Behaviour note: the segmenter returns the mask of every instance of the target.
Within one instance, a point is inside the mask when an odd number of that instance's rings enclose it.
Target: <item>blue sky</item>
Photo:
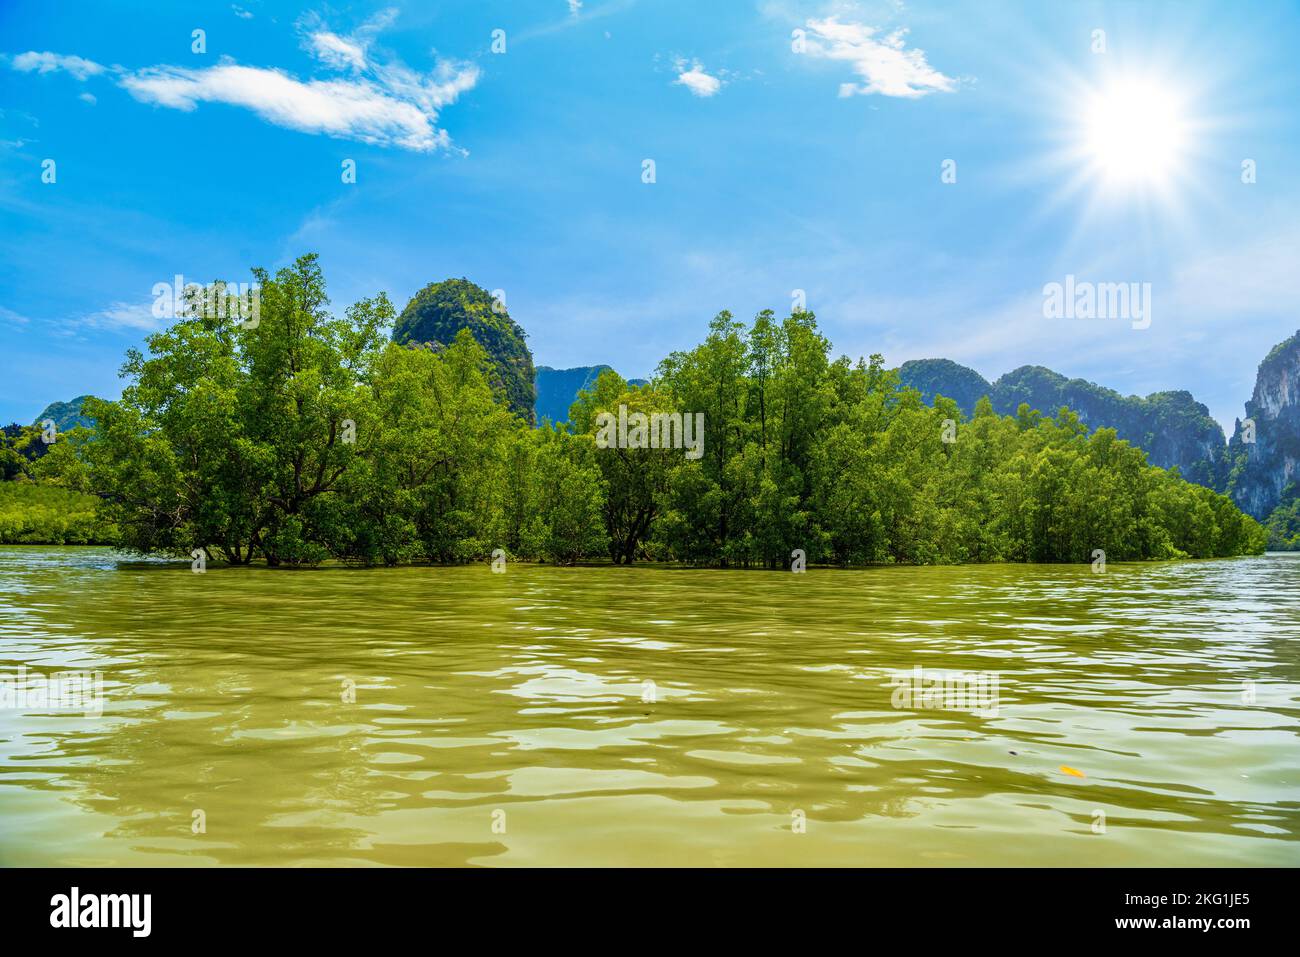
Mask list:
[[[786,314],[799,288],[839,354],[954,358],[993,378],[1022,364],[1040,364],[1130,393],[1187,388],[1226,424],[1241,413],[1266,350],[1300,328],[1300,66],[1300,13],[1295,4],[1103,4],[620,0],[310,4],[59,3],[5,0],[0,22],[0,420],[30,422],[48,402],[86,393],[117,396],[122,356],[155,326],[152,287],[181,273],[188,280],[245,279],[254,264],[274,269],[306,251],[320,252],[335,308],[384,290],[399,308],[426,282],[460,275],[501,291],[541,365],[611,364],[626,375],[647,375],[666,352],[696,344],[719,309],[745,319],[767,306]],[[1042,287],[1070,275],[1089,281],[1151,283],[1151,325],[1045,318]],[[1114,109],[1136,112],[1117,140],[1109,123]],[[356,183],[342,183],[341,163],[356,161]],[[55,183],[41,182],[44,160],[55,160]],[[643,160],[655,161],[655,183],[642,182]],[[493,31],[504,30],[505,53],[493,53]],[[1254,161],[1255,183],[1243,183],[1243,161]],[[955,162],[956,182],[943,182],[944,161]],[[204,30],[204,52],[193,52],[193,30]]]

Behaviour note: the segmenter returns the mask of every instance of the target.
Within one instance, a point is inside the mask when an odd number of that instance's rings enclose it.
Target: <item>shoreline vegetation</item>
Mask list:
[[[608,370],[572,405],[567,429],[513,412],[488,355],[466,328],[447,344],[392,343],[395,310],[383,293],[331,315],[317,258],[308,254],[274,276],[254,269],[262,293],[256,325],[195,310],[126,355],[122,399],[84,402],[95,429],[76,428],[38,449],[38,427],[7,438],[0,496],[0,543],[107,544],[135,554],[192,557],[199,548],[211,563],[273,566],[452,564],[503,558],[561,564],[633,564],[789,569],[793,559],[818,567],[1007,562],[1092,563],[1262,554],[1269,534],[1225,496],[1147,464],[1145,453],[1103,428],[1091,433],[1067,407],[1049,416],[1022,404],[1014,416],[999,416],[984,399],[969,417],[942,395],[929,406],[875,355],[868,360],[834,359],[812,313],[760,313],[748,327],[719,312],[700,346],[667,356],[646,385],[632,385]],[[598,438],[612,411],[636,416],[703,415],[704,435],[698,459],[671,448],[603,447]]]
[[[570,570],[617,568],[669,571],[722,571],[735,572],[770,571],[787,575],[791,570],[785,566],[769,567],[753,565],[715,565],[675,561],[642,559],[630,564],[613,561],[605,557],[586,558],[566,563],[559,563],[543,559],[511,557],[507,563],[510,567]],[[259,569],[277,572],[302,572],[464,568],[492,563],[490,559],[451,563],[414,559],[406,562],[391,564],[329,558],[314,564],[272,566],[259,559],[238,565],[212,561],[207,570]],[[103,542],[18,542],[0,541],[0,549],[100,549],[116,554],[119,566],[164,568],[193,567],[191,556],[175,554],[140,554]],[[806,571],[854,572],[930,568],[937,569],[1028,564],[1051,567],[1086,566],[1090,563],[1043,562],[1039,563],[997,562],[937,563],[925,565],[890,562],[847,564],[807,563]],[[1199,558],[1177,557],[1126,560],[1106,564],[1152,566],[1280,556],[1290,557],[1300,554],[1296,550],[1267,548],[1261,552]]]
[[[31,481],[0,482],[0,545],[28,544],[52,546],[75,545],[112,545],[116,531],[106,525],[97,514],[99,501],[95,496],[51,484],[41,484]]]

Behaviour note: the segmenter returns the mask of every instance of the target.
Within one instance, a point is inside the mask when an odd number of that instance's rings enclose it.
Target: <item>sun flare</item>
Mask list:
[[[1187,123],[1180,98],[1169,88],[1149,79],[1126,79],[1093,93],[1086,104],[1083,129],[1084,145],[1091,164],[1100,177],[1113,184],[1124,185],[1162,184],[1176,173],[1187,147]]]

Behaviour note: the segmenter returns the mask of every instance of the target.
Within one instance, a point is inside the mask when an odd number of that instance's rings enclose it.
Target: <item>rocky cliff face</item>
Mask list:
[[[536,399],[535,410],[538,424],[548,420],[554,423],[567,422],[569,408],[575,402],[580,391],[592,388],[601,373],[612,369],[607,365],[602,365],[559,369],[543,366],[537,367],[535,381]],[[647,380],[633,378],[626,381],[631,385],[645,385]]]
[[[969,416],[980,395],[988,395],[996,413],[1013,416],[1021,402],[1049,416],[1063,406],[1071,408],[1089,428],[1114,427],[1119,437],[1145,450],[1151,463],[1164,468],[1178,467],[1184,478],[1212,488],[1221,488],[1225,477],[1223,455],[1225,444],[1224,432],[1205,407],[1186,391],[1154,393],[1148,397],[1126,396],[1083,379],[1070,379],[1042,366],[1023,366],[989,384],[972,370],[948,360],[922,360],[904,363],[900,370],[901,384],[919,389],[928,403],[936,392],[955,399]]]
[[[1241,509],[1263,520],[1278,507],[1286,505],[1300,495],[1300,336],[1299,332],[1274,347],[1260,365],[1252,397],[1246,404],[1246,419],[1238,421],[1228,449],[1228,458],[1231,470],[1227,483],[1227,492]]]
[[[591,387],[602,372],[611,369],[606,365],[587,366],[568,369],[556,369],[546,366],[537,366],[535,381],[536,400],[535,408],[538,424],[547,421],[558,424],[568,420],[568,411],[580,391]]]

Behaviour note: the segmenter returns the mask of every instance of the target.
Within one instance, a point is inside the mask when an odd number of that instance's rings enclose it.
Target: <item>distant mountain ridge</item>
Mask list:
[[[546,420],[556,423],[567,422],[569,409],[577,397],[579,392],[593,387],[602,372],[614,371],[609,365],[602,365],[574,367],[567,369],[556,369],[545,366],[537,367],[535,380],[536,402],[535,409],[538,424]],[[643,385],[647,381],[642,379],[628,379],[630,385]]]
[[[953,399],[970,416],[979,397],[987,395],[997,413],[1012,416],[1022,402],[1045,414],[1054,414],[1062,405],[1073,409],[1088,428],[1111,427],[1119,437],[1145,450],[1151,463],[1163,468],[1177,467],[1184,478],[1211,488],[1221,489],[1226,481],[1225,436],[1222,427],[1210,416],[1208,408],[1184,390],[1153,393],[1146,397],[1126,396],[1087,380],[1073,379],[1041,366],[1022,366],[990,383],[975,371],[945,358],[907,361],[898,369],[903,386],[918,389],[928,404],[937,393]]]
[[[83,395],[66,402],[51,402],[37,417],[34,424],[39,425],[46,420],[52,420],[59,432],[65,432],[77,427],[93,428],[96,421],[82,414],[82,406],[85,400],[93,397],[89,395]]]
[[[975,371],[945,358],[905,361],[899,369],[901,384],[918,390],[929,404],[937,393],[953,399],[968,416],[981,396],[987,395],[998,414],[1014,414],[1022,402],[1047,415],[1066,405],[1090,428],[1113,427],[1119,437],[1145,450],[1151,463],[1164,468],[1177,467],[1184,478],[1228,494],[1243,511],[1280,528],[1291,529],[1300,512],[1300,337],[1300,331],[1273,347],[1259,366],[1253,394],[1245,404],[1246,418],[1237,420],[1230,443],[1205,406],[1184,390],[1158,392],[1145,397],[1127,396],[1083,379],[1072,379],[1040,366],[1023,366],[990,383]]]

